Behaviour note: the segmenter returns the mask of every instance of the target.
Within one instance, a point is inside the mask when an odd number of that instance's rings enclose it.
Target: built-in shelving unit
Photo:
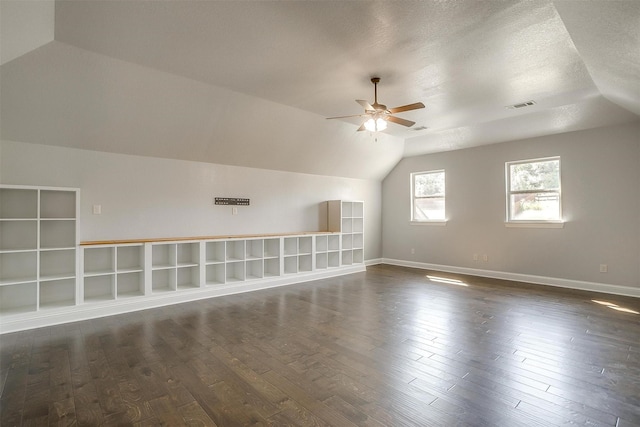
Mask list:
[[[242,292],[364,270],[363,253],[363,202],[328,201],[328,217],[329,231],[272,235],[233,236],[168,239],[146,239],[78,243],[79,190],[75,189],[39,188],[5,186],[0,189],[0,332],[5,332],[125,312],[232,293]],[[52,308],[43,316],[39,312]]]
[[[0,190],[0,312],[3,316],[15,314],[27,313],[56,308],[75,306],[77,301],[77,285],[78,267],[77,262],[79,195],[78,189],[1,185]]]
[[[338,200],[328,202],[328,222],[330,231],[341,233],[341,259],[340,264],[345,265],[360,264],[364,262],[364,204],[360,201],[345,201]]]

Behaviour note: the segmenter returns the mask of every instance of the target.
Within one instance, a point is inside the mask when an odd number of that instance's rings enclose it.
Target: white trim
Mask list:
[[[554,228],[552,229],[564,228],[564,221],[546,221],[542,222],[524,221],[509,221],[505,223],[505,227],[510,228]]]
[[[85,303],[70,307],[3,316],[0,322],[0,334],[15,332],[36,328],[103,317],[198,300],[295,284],[366,271],[365,264],[359,264],[306,273],[300,273],[276,277],[201,288],[164,293],[96,303]]]
[[[423,221],[411,220],[409,225],[423,225],[442,226],[446,226],[447,224],[447,220],[425,220]]]
[[[365,260],[365,265],[368,266],[382,264],[383,262],[383,258],[377,258],[375,259]]]
[[[596,292],[640,298],[640,288],[608,284],[549,277],[516,273],[469,268],[434,264],[411,261],[383,258],[381,263],[386,264],[446,272],[478,276],[483,277],[524,282],[534,284]]]

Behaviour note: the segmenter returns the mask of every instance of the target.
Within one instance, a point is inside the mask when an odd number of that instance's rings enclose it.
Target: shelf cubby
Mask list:
[[[226,280],[225,265],[222,263],[217,263],[215,264],[211,264],[206,266],[206,285],[217,285],[224,284]]]
[[[38,237],[37,220],[0,220],[0,251],[36,250]]]
[[[276,258],[280,256],[280,238],[273,238],[269,239],[264,239],[264,258]]]
[[[351,202],[343,201],[342,204],[342,217],[345,218],[350,218],[354,215],[352,213],[353,211],[353,203]]]
[[[342,221],[342,228],[341,228],[343,233],[351,233],[353,230],[353,222],[352,218],[343,218]]]
[[[84,275],[87,276],[115,273],[114,262],[114,247],[93,247],[91,248],[84,248]]]
[[[298,237],[298,254],[311,254],[313,249],[313,240],[311,236],[306,236],[302,237]]]
[[[223,241],[210,241],[206,243],[206,260],[207,264],[216,263],[225,263],[225,247],[226,243]]]
[[[76,218],[76,193],[71,191],[57,190],[41,190],[40,195],[40,218],[65,218],[72,219]]]
[[[363,218],[354,218],[353,220],[353,224],[352,231],[355,233],[363,233],[364,229],[364,223]]]
[[[176,270],[174,269],[164,268],[166,269],[157,269],[152,272],[152,292],[154,293],[176,291]]]
[[[364,206],[363,202],[352,202],[352,217],[357,218],[363,218],[364,216]]]
[[[177,255],[177,266],[190,267],[197,266],[199,263],[199,244],[194,242],[189,243],[179,243],[176,245]]]
[[[354,249],[353,252],[353,256],[352,260],[354,264],[363,263],[364,261],[364,253],[362,249]]]
[[[176,263],[176,244],[152,244],[152,269],[163,269],[175,267]]]
[[[284,255],[286,256],[293,255],[297,255],[298,253],[298,238],[296,237],[285,237],[284,240]]]
[[[339,267],[340,265],[340,252],[336,251],[334,252],[329,252],[327,255],[327,264],[328,268],[332,268]]]
[[[336,234],[332,235],[327,236],[328,240],[328,250],[331,251],[336,251],[340,249],[340,236]]]
[[[352,265],[353,263],[353,251],[349,250],[343,250],[341,264],[344,265]]]
[[[56,308],[67,307],[75,305],[76,301],[75,300],[76,287],[75,278],[68,278],[70,279],[54,280],[40,283],[40,305],[39,309]]]
[[[298,272],[298,257],[296,256],[285,256],[284,259],[284,274],[294,274]]]
[[[312,256],[313,255],[310,254],[306,255],[302,255],[298,257],[298,272],[308,272],[312,271]]]
[[[246,280],[252,280],[259,279],[264,277],[263,263],[263,259],[254,259],[246,261]]]
[[[144,270],[144,245],[129,245],[125,246],[116,246],[117,260],[116,268],[118,272],[138,272]]]
[[[352,247],[355,249],[362,249],[363,247],[363,234],[361,233],[356,233],[352,235]]]
[[[228,262],[226,265],[226,283],[229,283],[243,281],[245,280],[245,261],[235,261],[233,262]]]
[[[30,251],[28,252],[16,252],[0,253],[0,284],[27,282],[36,281],[37,279],[37,251]]]
[[[196,266],[189,267],[182,267],[177,269],[177,289],[183,289],[198,288],[200,285],[199,272],[199,268]]]
[[[38,189],[8,188],[0,188],[0,218],[5,219],[34,219],[38,218]]]
[[[97,302],[111,300],[115,299],[115,274],[108,275],[104,275],[84,277],[84,302]]]
[[[264,255],[264,241],[261,239],[257,239],[253,240],[246,240],[246,260],[251,260],[262,259]]]
[[[245,259],[245,240],[233,240],[226,242],[226,261],[240,261]]]
[[[319,269],[326,269],[328,266],[328,255],[325,251],[321,253],[317,253],[316,256],[316,268]]]
[[[76,253],[75,249],[66,249],[62,250],[56,250],[40,251],[40,280],[56,280],[64,278],[75,278],[76,270]]]
[[[317,253],[322,252],[326,252],[328,249],[328,236],[324,235],[319,235],[315,237],[316,241],[316,251]]]
[[[37,282],[33,281],[12,285],[0,286],[0,313],[3,315],[9,315],[33,312],[37,310]]]
[[[280,262],[279,258],[270,258],[264,260],[264,277],[275,277],[280,276]]]
[[[344,250],[348,250],[352,249],[353,245],[353,236],[349,234],[343,234],[342,237],[342,249]]]
[[[119,299],[144,295],[144,276],[143,272],[133,272],[118,273],[117,278],[117,298]]]
[[[40,248],[43,249],[66,248],[71,248],[75,246],[76,242],[75,230],[76,226],[75,220],[40,220]]]

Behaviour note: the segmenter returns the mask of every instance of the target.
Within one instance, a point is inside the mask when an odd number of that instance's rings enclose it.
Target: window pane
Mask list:
[[[418,199],[414,199],[414,212],[413,219],[417,221],[426,220],[445,220],[445,200],[443,196],[438,198]]]
[[[434,173],[414,174],[414,197],[444,196],[445,192],[445,176],[444,172],[438,172]]]
[[[550,190],[559,189],[559,182],[560,176],[559,172],[560,162],[559,160],[544,161],[527,163],[510,164],[510,191],[516,191],[539,190],[545,189]]]
[[[560,220],[560,196],[558,192],[542,193],[510,194],[510,211],[512,220]]]

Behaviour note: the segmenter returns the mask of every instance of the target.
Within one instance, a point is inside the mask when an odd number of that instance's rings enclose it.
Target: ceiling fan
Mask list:
[[[356,131],[368,130],[374,132],[386,129],[388,121],[408,127],[413,126],[415,122],[397,117],[392,114],[423,108],[426,106],[423,103],[419,102],[398,107],[388,109],[386,105],[379,104],[377,98],[377,85],[380,81],[380,77],[374,77],[370,79],[374,86],[374,103],[372,104],[364,100],[356,100],[365,110],[364,114],[352,115],[326,118],[329,119],[338,119],[356,117],[364,117],[368,118]]]

